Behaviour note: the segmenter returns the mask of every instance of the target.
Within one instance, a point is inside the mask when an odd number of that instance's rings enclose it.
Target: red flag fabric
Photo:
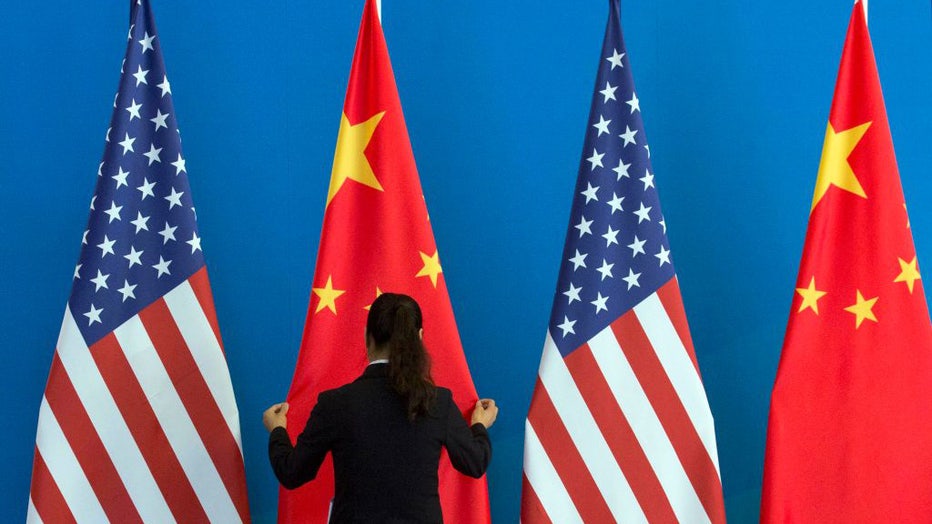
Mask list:
[[[249,522],[249,513],[237,407],[224,355],[184,159],[159,37],[148,0],[141,0],[131,5],[130,27],[119,89],[116,98],[80,255],[39,414],[27,522]]]
[[[366,0],[340,124],[309,308],[294,377],[287,399],[290,404],[288,431],[293,440],[301,432],[320,392],[350,382],[361,374],[366,364],[364,329],[369,306],[382,291],[410,294],[420,305],[424,316],[424,341],[432,359],[432,373],[436,384],[451,388],[456,402],[463,413],[477,402],[477,395],[463,353],[409,139],[385,41],[374,0]],[[444,452],[440,463],[439,488],[443,514],[449,522],[490,522],[486,479],[471,479],[453,470]],[[314,481],[294,491],[279,491],[279,522],[326,522],[334,488],[332,464],[329,456]]]
[[[932,332],[873,53],[862,5],[856,4],[850,19],[824,145],[795,294],[771,402],[764,474],[761,521],[769,522],[932,522]]]

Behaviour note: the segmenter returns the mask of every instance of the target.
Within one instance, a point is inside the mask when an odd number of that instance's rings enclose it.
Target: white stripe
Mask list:
[[[679,522],[709,522],[709,518],[696,492],[681,463],[671,442],[629,362],[610,328],[606,328],[591,339],[589,343],[592,353],[616,400],[629,423],[664,491]]]
[[[88,415],[112,461],[143,521],[150,522],[176,522],[137,445],[96,365],[67,305],[58,345],[58,355]]]
[[[646,522],[646,518],[614,456],[603,436],[551,336],[548,330],[544,348],[540,371],[540,378],[575,445],[615,519],[626,522]]]
[[[134,316],[115,329],[114,333],[156,416],[165,435],[207,515],[212,522],[241,522],[240,517],[200,437],[142,323],[138,316]]]
[[[42,520],[39,515],[35,507],[31,495],[28,502],[26,521],[27,524],[42,524]]]
[[[720,477],[714,427],[714,423],[703,386],[694,364],[689,355],[658,296],[654,293],[634,307],[634,311],[689,417],[696,430]]]
[[[582,519],[557,472],[553,466],[529,419],[525,425],[526,429],[525,436],[524,472],[528,481],[550,520],[555,523],[583,523]]]
[[[40,407],[36,443],[38,450],[68,507],[78,522],[107,522],[107,517],[82,468],[63,432],[45,397],[43,397]]]
[[[224,418],[242,453],[239,417],[228,368],[223,352],[216,335],[199,302],[189,282],[185,281],[163,297],[166,304],[186,343]]]

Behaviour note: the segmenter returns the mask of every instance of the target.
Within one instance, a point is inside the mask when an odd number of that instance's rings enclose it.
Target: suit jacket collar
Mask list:
[[[377,363],[373,364],[367,365],[361,378],[371,378],[388,377],[388,364],[384,363]]]

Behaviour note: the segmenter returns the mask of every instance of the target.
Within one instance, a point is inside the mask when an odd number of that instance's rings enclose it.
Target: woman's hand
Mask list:
[[[487,428],[491,427],[495,421],[499,410],[495,403],[495,401],[491,399],[480,399],[477,402],[471,417],[471,424],[479,423],[483,425]]]
[[[267,430],[270,432],[277,427],[287,428],[287,419],[286,415],[290,406],[285,401],[274,405],[267,409],[263,414],[263,422]]]

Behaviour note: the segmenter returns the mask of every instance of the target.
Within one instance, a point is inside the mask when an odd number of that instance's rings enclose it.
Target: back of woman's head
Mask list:
[[[422,313],[417,303],[409,296],[391,293],[382,293],[371,305],[367,321],[366,332],[367,340],[380,350],[388,350],[389,374],[394,389],[406,399],[408,419],[413,420],[418,416],[427,414],[435,397],[436,393],[430,374],[430,360],[421,339]]]

